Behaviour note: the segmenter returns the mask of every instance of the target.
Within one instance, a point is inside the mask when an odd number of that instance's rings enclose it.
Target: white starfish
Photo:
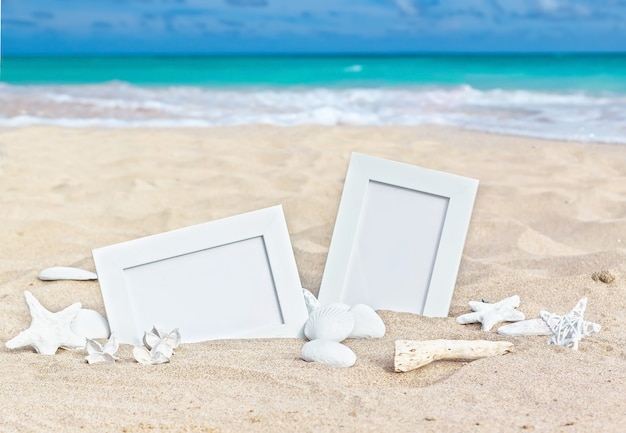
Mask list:
[[[583,316],[587,305],[587,298],[584,297],[579,300],[574,308],[566,315],[561,316],[544,311],[540,311],[540,316],[546,323],[553,335],[549,340],[547,344],[552,344],[570,347],[574,350],[578,350],[579,340],[601,330],[601,325],[588,321],[583,320]]]
[[[53,313],[48,310],[34,297],[30,291],[25,291],[24,296],[32,318],[30,327],[19,334],[11,340],[6,342],[5,346],[10,349],[26,347],[33,347],[38,353],[46,355],[54,355],[59,347],[68,349],[85,348],[85,338],[74,333],[71,328],[71,324],[81,308],[81,303],[75,303],[58,312]]]
[[[113,333],[104,345],[102,345],[95,340],[87,339],[86,344],[86,349],[88,353],[85,359],[89,364],[98,363],[114,364],[118,358],[114,356],[118,349],[119,345]]]
[[[479,322],[482,323],[482,331],[488,331],[497,323],[524,320],[525,318],[524,314],[516,309],[520,304],[520,299],[518,294],[504,299],[496,303],[490,303],[474,301],[470,301],[469,306],[474,311],[457,317],[457,322],[463,324],[475,323]]]

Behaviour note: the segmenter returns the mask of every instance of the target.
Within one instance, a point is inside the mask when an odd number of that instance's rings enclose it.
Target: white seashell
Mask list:
[[[152,330],[144,334],[143,342],[148,349],[152,349],[154,347],[163,342],[169,346],[172,350],[176,348],[180,345],[181,340],[181,336],[178,328],[173,330],[168,333],[153,326]]]
[[[349,336],[351,338],[380,338],[384,336],[386,331],[385,324],[373,308],[364,304],[357,304],[350,308],[349,312],[351,313],[354,319],[354,327]]]
[[[304,298],[307,309],[309,314],[313,313],[312,312],[320,307],[320,304],[318,300],[313,293],[308,290],[304,288],[302,288]]]
[[[119,347],[119,345],[114,335],[111,335],[111,338],[103,345],[102,345],[96,341],[89,339],[86,340],[86,349],[88,353],[85,359],[90,364],[99,363],[114,364],[118,357],[114,356]]]
[[[344,368],[353,366],[356,361],[356,356],[351,349],[335,341],[321,340],[313,340],[305,344],[301,351],[301,357],[304,361],[311,362],[318,362],[326,364],[333,367],[342,367]]]
[[[165,354],[158,350],[158,346],[156,346],[149,351],[145,347],[141,346],[134,346],[133,351],[133,355],[136,361],[143,364],[150,365],[156,365],[170,362],[170,358]]]
[[[93,340],[94,339],[108,339],[110,335],[110,330],[108,322],[100,313],[94,310],[86,309],[80,309],[70,325],[73,332],[80,336]]]
[[[334,303],[319,308],[311,313],[304,327],[304,333],[309,340],[328,340],[338,342],[345,340],[350,334],[354,327],[354,319],[347,305],[338,303]]]
[[[544,320],[540,318],[535,319],[531,319],[512,323],[498,328],[497,333],[499,334],[511,336],[533,336],[552,335],[550,329]]]
[[[77,268],[71,267],[50,267],[41,271],[38,277],[39,279],[44,281],[65,280],[95,280],[98,278],[95,273]]]

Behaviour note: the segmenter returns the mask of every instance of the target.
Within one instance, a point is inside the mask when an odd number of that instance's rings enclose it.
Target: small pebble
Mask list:
[[[600,281],[604,283],[608,284],[614,281],[615,279],[614,275],[609,271],[607,270],[602,270],[598,272],[594,272],[592,275],[592,279],[595,281]]]

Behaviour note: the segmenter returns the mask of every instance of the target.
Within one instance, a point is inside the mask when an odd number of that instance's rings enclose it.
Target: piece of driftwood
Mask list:
[[[434,361],[441,360],[474,360],[487,357],[505,354],[511,350],[513,344],[505,341],[467,340],[428,340],[424,341],[402,340],[395,341],[395,351],[394,366],[396,372],[407,372],[424,366]]]

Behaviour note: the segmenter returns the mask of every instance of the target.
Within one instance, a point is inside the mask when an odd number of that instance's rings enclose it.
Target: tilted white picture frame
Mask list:
[[[308,316],[282,206],[276,206],[92,250],[110,328],[120,343],[142,345],[143,334],[154,326],[168,332],[175,328],[180,330],[182,342],[197,342],[220,339],[293,337],[303,337],[303,326]]]
[[[318,297],[321,304],[341,302],[351,305],[362,303],[378,310],[388,310],[414,313],[432,317],[444,317],[448,315],[478,186],[478,180],[360,154],[353,153],[350,161]]]

